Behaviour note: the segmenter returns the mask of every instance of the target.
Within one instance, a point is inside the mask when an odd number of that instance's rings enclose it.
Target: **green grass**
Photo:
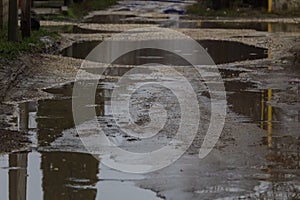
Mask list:
[[[38,31],[32,31],[32,34],[30,38],[21,39],[21,35],[18,36],[19,40],[18,42],[14,42],[8,41],[8,33],[7,28],[3,28],[5,29],[0,30],[0,59],[13,59],[21,55],[26,53],[30,53],[39,52],[44,50],[47,44],[46,44],[40,40],[42,37],[47,36],[54,40],[58,40],[59,36],[58,34],[53,32],[49,32],[43,29],[41,29]]]
[[[105,9],[109,7],[117,4],[117,0],[86,0],[80,3],[73,3],[70,7],[69,5],[68,10],[66,13],[57,15],[42,16],[41,19],[46,20],[74,20],[79,19],[88,14],[89,12],[97,10],[101,10]]]
[[[74,16],[78,18],[82,17],[86,15],[90,12],[96,10],[102,10],[111,6],[117,4],[117,0],[87,0],[81,3],[75,3],[70,6],[69,11]]]

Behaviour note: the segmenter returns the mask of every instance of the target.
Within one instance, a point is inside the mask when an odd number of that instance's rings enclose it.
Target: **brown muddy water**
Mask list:
[[[134,181],[143,179],[144,177],[140,175],[121,173],[103,166],[100,162],[91,155],[87,153],[77,153],[73,146],[83,146],[78,139],[76,143],[68,144],[70,148],[63,151],[59,149],[46,150],[56,140],[63,137],[63,131],[74,127],[72,112],[72,91],[73,83],[65,85],[53,88],[45,89],[45,91],[55,95],[54,99],[49,99],[18,104],[17,125],[19,129],[29,132],[32,144],[30,152],[13,153],[6,155],[0,155],[0,172],[1,188],[0,186],[1,199],[8,199],[12,200],[19,199],[92,199],[162,199],[157,197],[155,192],[135,186]],[[96,101],[96,105],[92,105],[96,110],[97,116],[111,116],[111,111],[109,101],[111,90],[109,82],[108,85],[100,84],[97,90]]]
[[[229,41],[207,40],[200,40],[199,43],[210,55],[216,64],[235,62],[237,61],[252,60],[267,58],[268,54],[267,49],[257,47],[248,45],[242,43]],[[142,49],[133,51],[126,54],[114,61],[114,64],[133,65],[140,65],[150,63],[158,63],[166,65],[189,65],[187,62],[180,58],[176,55],[162,50],[152,49]],[[61,55],[81,59],[85,59],[88,55],[95,47],[101,43],[101,41],[86,41],[82,42],[77,42],[61,51]],[[120,42],[120,45],[126,45],[126,42]]]

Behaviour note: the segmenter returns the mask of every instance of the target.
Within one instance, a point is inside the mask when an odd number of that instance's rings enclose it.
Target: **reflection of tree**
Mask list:
[[[55,94],[60,97],[53,99],[42,100],[38,102],[37,120],[38,136],[39,145],[44,146],[49,144],[59,137],[61,137],[64,130],[74,127],[71,94],[72,96],[72,88],[67,85],[60,88],[55,88],[47,90],[48,91]],[[105,96],[104,89],[100,88],[96,91],[95,97],[86,94],[82,94],[81,98],[87,98],[85,97],[95,98],[95,103],[98,104],[96,107],[89,107],[84,104],[85,102],[77,108],[78,112],[87,113],[87,110],[95,109],[96,115],[103,115],[104,103],[107,99]],[[85,120],[89,120],[93,118],[93,116],[87,116]]]
[[[227,41],[202,40],[199,41],[199,42],[203,48],[207,49],[208,52],[216,64],[227,63],[238,61],[259,59],[265,58],[266,57],[265,53],[265,49],[263,48],[256,47],[237,42]]]
[[[99,161],[89,154],[66,152],[41,152],[41,169],[43,173],[42,185],[44,193],[44,199],[48,200],[51,199],[75,199],[95,199],[97,191],[95,187],[98,180],[97,176],[99,172]],[[64,130],[74,127],[72,111],[72,87],[66,85],[60,88],[54,88],[46,91],[56,94],[56,99],[41,100],[37,104],[33,102],[21,104],[19,108],[19,117],[18,124],[20,130],[37,129],[38,146],[43,146],[50,145],[56,138],[61,137]],[[17,169],[11,169],[9,172],[9,194],[11,200],[26,200],[27,174],[27,153],[13,154],[9,155],[9,167],[20,167]],[[105,90],[101,87],[98,87],[95,96],[87,96],[82,92],[77,98],[85,97],[94,98],[97,105],[87,105],[85,101],[78,109],[83,113],[88,109],[95,109],[97,115],[105,115],[104,107],[111,95],[111,90]],[[29,122],[32,117],[30,114],[37,112],[33,119],[36,119],[36,127],[29,127]],[[86,120],[90,120],[92,116],[87,116]]]
[[[91,200],[96,198],[97,189],[92,187],[98,182],[97,178],[99,161],[89,154],[76,153],[58,152],[42,152],[42,161],[41,166],[43,173],[43,181],[44,199],[47,200],[65,199],[66,200],[80,200],[82,199]]]
[[[267,199],[300,199],[300,192],[295,186],[295,182],[289,182],[288,173],[284,170],[295,170],[300,168],[300,142],[299,137],[294,138],[293,136],[279,137],[273,137],[273,121],[279,121],[284,122],[280,119],[281,113],[279,112],[274,113],[275,109],[269,104],[272,99],[272,89],[268,89],[267,91],[262,91],[261,96],[261,127],[264,127],[263,123],[266,122],[267,138],[267,145],[272,148],[270,152],[267,156],[267,160],[274,164],[268,167],[267,173],[271,175],[269,179],[272,185],[272,191],[267,193]]]
[[[90,42],[79,43],[75,43],[71,46],[63,50],[62,54],[66,56],[77,58],[85,59],[85,57],[101,42],[97,41],[88,41]]]
[[[158,63],[164,65],[181,65],[186,66],[190,65],[190,63],[186,61],[186,60],[179,56],[174,53],[167,51],[159,49],[149,48],[145,48],[143,49],[135,50],[127,53],[121,56],[115,60],[112,64],[139,65],[147,64],[152,63]]]
[[[28,153],[19,153],[17,154],[10,154],[9,157],[9,167],[11,168],[9,171],[9,199],[12,200],[26,200],[26,196],[27,176],[27,157]]]
[[[18,129],[21,131],[26,131],[28,130],[29,114],[28,107],[28,103],[26,102],[27,103],[20,104],[19,107],[19,114],[18,119],[19,117],[18,125]]]
[[[14,154],[9,154],[9,168],[10,166],[9,175],[9,199],[12,200],[26,200],[27,177],[28,153],[16,153]],[[19,105],[18,125],[18,129],[21,131],[28,131],[29,125],[29,103],[26,102]]]
[[[53,99],[51,100],[39,101],[37,116],[38,115],[37,121],[38,135],[39,146],[40,145],[44,146],[54,141],[58,137],[62,136],[62,131],[69,128],[72,128],[74,125],[72,113],[72,99],[61,99],[57,100]]]
[[[235,112],[244,116],[250,117],[253,121],[259,121],[260,119],[260,93],[250,92],[242,91],[244,92],[237,92],[228,95],[228,103],[233,106],[232,107],[231,109]]]

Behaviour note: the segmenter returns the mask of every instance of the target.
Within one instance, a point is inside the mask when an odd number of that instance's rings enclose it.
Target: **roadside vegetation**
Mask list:
[[[44,28],[42,28],[38,31],[32,30],[31,37],[26,38],[22,39],[20,31],[18,31],[19,37],[18,35],[19,41],[15,42],[8,41],[8,32],[7,27],[0,30],[0,59],[3,60],[3,59],[7,60],[15,58],[23,54],[30,53],[41,52],[45,50],[51,46],[51,42],[53,43],[58,40],[60,36],[56,32],[48,31]],[[40,16],[41,20],[45,19],[50,20],[76,20],[81,18],[86,15],[91,11],[104,9],[110,6],[117,4],[117,0],[86,0],[79,3],[74,3],[70,6],[68,8],[67,12],[58,15],[48,16]]]
[[[117,4],[117,0],[87,0],[80,3],[76,3],[72,4],[68,10],[68,14],[70,17],[74,17],[78,18],[82,17],[86,15],[90,12],[96,10],[102,10],[113,5]]]
[[[53,32],[49,32],[45,30],[42,28],[38,31],[32,31],[32,33],[31,37],[21,39],[21,35],[19,30],[19,41],[17,42],[8,41],[8,33],[7,28],[3,28],[5,29],[0,29],[0,58],[1,60],[6,59],[12,59],[26,53],[31,53],[44,51],[49,45],[51,46],[53,42],[59,39],[59,35],[57,33]]]
[[[74,3],[68,7],[68,9],[65,13],[58,15],[48,16],[44,16],[43,19],[50,20],[74,20],[79,19],[88,14],[89,12],[97,10],[101,10],[105,9],[109,7],[117,4],[117,0],[86,0],[78,3]]]
[[[201,0],[187,8],[187,13],[190,14],[201,16],[224,17],[278,17],[282,16],[287,17],[300,16],[300,10],[291,12],[282,10],[280,12],[276,11],[272,11],[272,13],[268,13],[267,8],[267,1],[258,1],[251,4],[246,4],[242,2],[244,1],[238,0],[229,1],[224,0],[223,3],[217,2],[222,0]]]

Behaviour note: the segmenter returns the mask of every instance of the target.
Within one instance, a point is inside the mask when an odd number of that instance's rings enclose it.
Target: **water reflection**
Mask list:
[[[255,86],[249,83],[243,83],[239,85],[235,83],[227,83],[225,85],[228,92],[228,102],[232,110],[240,115],[243,122],[257,123],[260,128],[266,130],[266,135],[262,135],[262,144],[267,146],[269,150],[266,158],[270,163],[264,172],[270,175],[266,180],[271,190],[261,194],[261,198],[272,199],[281,199],[296,198],[300,196],[299,188],[296,188],[300,185],[299,172],[300,165],[300,149],[299,124],[298,120],[299,116],[299,111],[295,110],[283,109],[278,107],[274,107],[271,102],[276,91],[270,88],[268,89],[258,91],[254,90]]]
[[[66,48],[62,50],[62,55],[75,58],[84,59],[95,47],[101,43],[101,41],[90,41],[86,42],[78,42],[74,43],[69,47]],[[87,44],[88,42],[88,46]]]
[[[62,135],[62,131],[74,127],[74,124],[72,112],[72,91],[73,83],[69,83],[61,87],[46,89],[45,91],[55,94],[57,98],[42,100],[38,101],[36,108],[36,114],[37,112],[36,120],[38,132],[38,138],[39,146],[43,146],[48,145]],[[105,89],[101,86],[99,86],[96,91],[95,97],[89,97],[91,98],[95,98],[95,105],[82,105],[78,109],[86,110],[87,109],[94,109],[97,116],[111,115],[109,99],[111,94],[111,89]],[[34,102],[30,102],[22,106],[24,107],[25,105],[29,106],[32,104],[37,104]],[[94,118],[92,116],[87,116],[86,120]]]
[[[27,176],[27,158],[28,154],[26,153],[22,153],[18,154],[11,154],[9,157],[9,167],[11,168],[9,171],[9,199],[12,200],[26,200],[26,196]]]
[[[216,64],[228,63],[237,61],[250,60],[261,59],[267,57],[267,49],[257,47],[237,42],[229,41],[207,40],[200,40],[199,43],[209,54],[212,58]],[[127,54],[123,55],[114,61],[114,64],[129,65],[140,65],[152,63],[158,63],[166,65],[185,66],[190,64],[187,61],[175,54],[167,51],[156,49],[141,49],[134,51],[128,52]],[[86,59],[87,55],[102,41],[87,41],[75,43],[71,46],[66,48],[61,52],[63,56],[73,57],[75,58]],[[111,44],[123,46],[130,46],[130,42],[126,41],[117,41],[119,42],[109,43],[108,41],[106,45]],[[94,58],[96,62],[99,56],[95,55],[88,59]],[[106,62],[105,60],[101,60],[101,62]]]
[[[268,114],[267,113],[268,118],[267,121],[267,125],[268,141],[268,147],[272,147],[272,112],[273,110],[271,105],[268,105],[267,110],[268,110],[267,112]],[[272,101],[271,100],[272,94],[272,89],[268,89],[268,102]]]
[[[217,29],[251,29],[259,31],[274,32],[299,32],[300,28],[298,23],[294,23],[266,22],[229,22],[231,21],[225,22],[203,21],[180,21],[177,24],[176,28],[188,28]],[[164,27],[168,27],[175,28],[171,25],[165,23]]]
[[[99,172],[98,170],[99,166],[99,161],[92,156],[88,154],[61,152],[41,152],[41,168],[43,175],[43,184],[44,198],[45,200],[64,199],[76,200],[77,199],[85,199],[90,200],[95,199],[98,190],[94,187],[98,180],[97,175]]]
[[[89,200],[96,199],[139,199],[160,200],[161,198],[157,197],[155,192],[137,187],[130,181],[142,179],[143,177],[121,173],[101,166],[99,161],[89,154],[69,152],[27,152],[23,153],[16,153],[0,156],[0,171],[1,185],[0,189],[1,195],[1,199],[18,200],[25,200],[40,199],[51,200],[64,199],[68,200],[75,199],[85,199]],[[100,180],[100,175],[106,178]]]
[[[72,128],[74,126],[72,112],[72,104],[71,99],[52,99],[50,100],[45,100],[39,101],[37,111],[37,119],[38,137],[39,145],[42,146],[47,145],[54,141],[57,138],[62,136],[62,131],[66,129]]]
[[[92,187],[98,182],[97,174],[98,176],[99,161],[89,154],[66,152],[41,152],[34,157],[40,157],[39,163],[42,176],[42,187],[44,199],[96,199],[97,189]],[[50,144],[58,138],[62,136],[62,131],[74,127],[72,112],[72,101],[71,97],[73,84],[71,83],[61,87],[46,89],[45,91],[53,93],[57,96],[52,99],[41,100],[37,102],[26,102],[19,105],[19,117],[18,124],[20,130],[35,130],[37,135],[38,146],[46,146]],[[27,161],[28,153],[9,154],[9,190],[10,199],[26,199],[27,171]],[[104,115],[105,94],[111,94],[106,92],[100,87],[97,91],[97,102],[99,103],[96,110],[97,115]],[[10,190],[16,190],[19,192],[14,192]]]
[[[96,15],[92,17],[87,18],[83,21],[86,23],[93,23],[110,24],[118,24],[127,23],[126,20],[127,19],[136,17],[136,15],[127,15],[115,14],[111,14],[107,15],[104,14],[100,15]]]
[[[18,118],[18,126],[20,130],[28,130],[31,134],[36,135],[37,144],[33,144],[33,152],[12,153],[8,155],[0,156],[1,199],[17,200],[46,199],[44,200],[71,199],[113,199],[111,197],[142,199],[159,199],[154,192],[137,187],[131,182],[122,182],[121,179],[125,177],[124,174],[109,170],[101,166],[99,161],[89,154],[83,153],[60,151],[49,152],[42,150],[41,146],[50,146],[53,141],[62,136],[62,131],[73,127],[71,98],[73,83],[44,90],[56,94],[53,99],[42,100],[35,102],[27,102],[19,105]],[[111,89],[104,84],[100,84],[97,90],[95,98],[97,105],[92,106],[98,116],[110,115],[111,111],[108,101],[111,95]],[[105,178],[100,180],[100,175]],[[135,176],[129,176],[134,180]]]
[[[98,33],[107,34],[119,33],[120,31],[105,30],[101,30],[93,29],[83,28],[79,26],[75,25],[59,25],[57,26],[43,26],[43,28],[44,28],[50,32],[68,33],[72,33],[87,34],[94,34]]]

